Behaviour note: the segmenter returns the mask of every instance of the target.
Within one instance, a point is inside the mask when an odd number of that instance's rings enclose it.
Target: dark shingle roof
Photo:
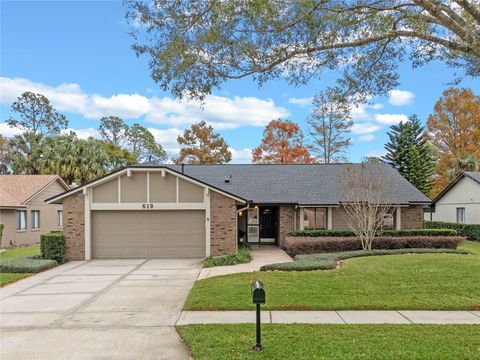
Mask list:
[[[260,203],[290,203],[310,205],[322,205],[338,204],[342,199],[342,189],[339,183],[339,176],[345,171],[346,166],[359,167],[364,165],[358,164],[336,164],[324,165],[320,164],[298,165],[247,164],[197,165],[191,165],[185,164],[184,169],[185,174],[212,186],[247,200]],[[392,189],[391,202],[400,204],[415,203],[427,203],[431,201],[388,164],[364,164],[386,181],[388,188]],[[160,166],[165,166],[179,172],[183,170],[181,165],[163,165],[156,163],[146,163],[141,165],[145,167]],[[230,178],[229,183],[225,182],[226,177]]]

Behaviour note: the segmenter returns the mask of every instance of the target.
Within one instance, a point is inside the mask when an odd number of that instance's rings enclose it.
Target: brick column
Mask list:
[[[414,205],[407,208],[401,208],[401,229],[419,229],[423,227],[423,205]]]
[[[84,214],[85,208],[84,202],[86,196],[80,191],[63,199],[63,230],[66,242],[66,258],[69,260],[85,260],[85,218]]]
[[[294,230],[294,218],[295,214],[293,205],[281,205],[279,208],[279,228],[278,245],[283,246],[285,242],[285,238],[288,233]]]
[[[217,256],[229,253],[236,252],[237,248],[237,236],[236,201],[228,197],[214,191],[210,191],[210,213],[211,245],[210,243],[211,256]]]

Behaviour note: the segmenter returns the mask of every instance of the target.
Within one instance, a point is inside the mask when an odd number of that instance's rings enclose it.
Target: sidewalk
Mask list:
[[[387,311],[270,311],[266,310],[261,312],[261,319],[262,323],[273,324],[291,324],[295,323],[314,324],[480,324],[480,311],[421,311],[417,310],[413,311],[409,310]],[[230,324],[255,323],[255,311],[183,311],[176,325],[199,324]]]

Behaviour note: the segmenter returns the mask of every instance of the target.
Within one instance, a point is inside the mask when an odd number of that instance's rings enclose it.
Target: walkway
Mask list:
[[[254,272],[260,270],[261,266],[276,263],[289,262],[294,261],[283,250],[278,247],[272,246],[263,246],[251,249],[252,260],[250,263],[240,264],[229,266],[221,266],[208,268],[204,268],[199,275],[198,280],[204,279],[217,276],[246,272]]]
[[[295,323],[314,324],[480,324],[480,311],[412,311],[402,310],[400,311],[262,311],[262,315],[261,322],[269,324],[291,324]],[[230,324],[251,323],[255,322],[255,311],[183,311],[176,325],[199,324]]]

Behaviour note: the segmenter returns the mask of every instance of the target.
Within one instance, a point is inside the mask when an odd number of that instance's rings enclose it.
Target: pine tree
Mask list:
[[[401,122],[397,125],[393,125],[389,134],[389,142],[384,146],[388,153],[382,158],[387,162],[393,166],[403,176],[421,191],[428,195],[432,187],[432,177],[435,163],[432,150],[427,143],[425,133],[425,129],[416,115],[412,115],[406,123]]]

